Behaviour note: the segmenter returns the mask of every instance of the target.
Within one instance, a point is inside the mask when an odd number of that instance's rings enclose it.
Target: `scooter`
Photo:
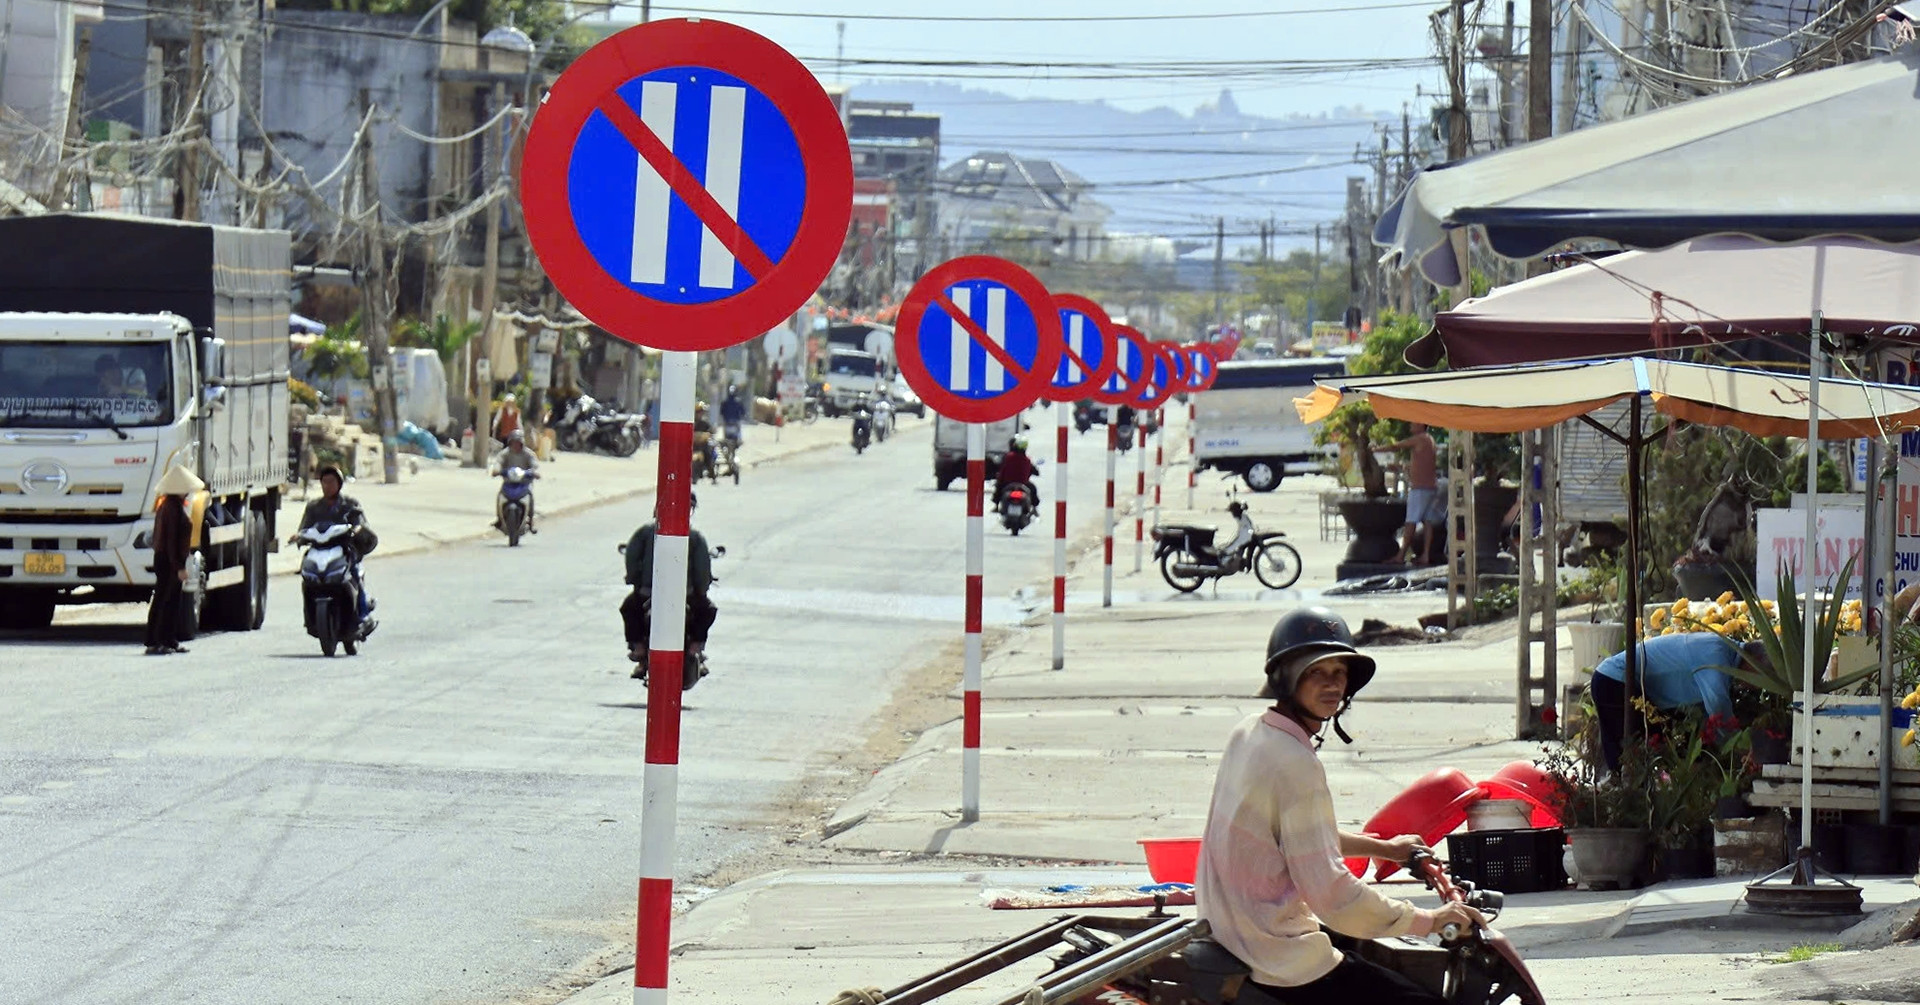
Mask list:
[[[1080,401],[1075,404],[1073,412],[1073,420],[1077,432],[1083,434],[1096,424],[1105,425],[1105,412],[1103,408],[1090,401]]]
[[[1143,916],[1062,915],[953,965],[879,994],[876,1005],[936,1002],[952,992],[977,992],[974,984],[1058,947],[1052,970],[1025,984],[1026,992],[1008,1001],[1113,1005],[1284,1005],[1282,1001],[1249,984],[1249,967],[1212,939],[1205,920],[1168,914],[1164,909],[1167,894],[1158,894],[1154,911]],[[1435,943],[1407,936],[1357,940],[1328,932],[1335,946],[1404,976],[1454,1005],[1546,1005],[1544,996],[1512,944],[1492,927],[1463,930],[1450,924]],[[1412,868],[1443,900],[1471,905],[1492,921],[1501,914],[1503,895],[1449,878],[1441,862],[1424,850],[1413,857]]]
[[[499,510],[500,520],[498,526],[508,538],[510,547],[517,547],[521,538],[528,530],[528,518],[532,503],[532,481],[539,477],[538,473],[523,467],[511,466],[501,472],[502,481]]]
[[[292,541],[307,548],[300,569],[305,628],[308,634],[319,640],[323,655],[330,658],[342,647],[348,656],[357,655],[358,645],[370,635],[378,623],[361,617],[359,609],[364,586],[359,567],[366,537],[360,533],[362,526],[350,523],[311,526],[295,534]],[[368,599],[369,612],[376,605]]]
[[[1216,528],[1190,525],[1159,525],[1151,529],[1155,545],[1154,557],[1166,582],[1181,593],[1192,593],[1208,580],[1216,580],[1251,570],[1260,582],[1269,589],[1286,589],[1298,580],[1302,569],[1301,557],[1281,532],[1260,532],[1254,526],[1244,503],[1235,500],[1229,503],[1228,511],[1236,521],[1236,531],[1245,531],[1246,543],[1228,554],[1221,554],[1214,545]]]
[[[874,425],[873,413],[863,399],[855,405],[852,412],[851,435],[851,443],[857,454],[863,453],[872,441],[872,433]]]
[[[1002,486],[996,504],[996,509],[1003,525],[1015,537],[1035,519],[1037,508],[1037,493],[1030,482],[1015,482]]]
[[[739,484],[741,477],[741,468],[738,461],[738,451],[743,442],[742,425],[738,422],[724,423],[722,438],[714,445],[712,462],[707,472],[710,482],[717,482],[720,477],[730,475],[735,484]]]
[[[872,408],[872,422],[873,434],[875,442],[885,442],[891,434],[894,424],[892,405],[886,399],[882,398],[874,402]]]

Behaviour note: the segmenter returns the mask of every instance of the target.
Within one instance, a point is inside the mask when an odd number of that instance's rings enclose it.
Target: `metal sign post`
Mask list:
[[[983,645],[982,632],[983,610],[985,458],[986,426],[970,422],[967,426],[967,497],[963,695],[963,769],[962,820],[972,822],[979,820],[981,711]]]
[[[1107,323],[1105,310],[1089,299],[1071,295],[1057,295],[1053,298],[1061,319],[1063,342],[1062,361],[1043,397],[1056,402],[1056,474],[1053,645],[1052,668],[1064,669],[1069,471],[1068,431],[1074,401],[1097,391],[1110,380],[1119,366],[1117,343]]]
[[[1107,409],[1106,436],[1107,440],[1105,482],[1103,574],[1103,609],[1112,607],[1115,517],[1116,481],[1118,446],[1117,422],[1119,407],[1110,405]]]
[[[1056,476],[1054,580],[1053,585],[1053,645],[1052,668],[1058,670],[1064,669],[1067,554],[1067,531],[1069,480],[1069,433],[1072,405],[1066,401],[1056,402]]]

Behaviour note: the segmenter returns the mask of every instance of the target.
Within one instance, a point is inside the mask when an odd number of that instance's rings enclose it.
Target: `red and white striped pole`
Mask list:
[[[1160,522],[1160,514],[1162,499],[1162,484],[1164,480],[1164,462],[1165,414],[1163,409],[1156,411],[1156,425],[1153,476],[1153,523],[1157,526]]]
[[[985,425],[970,422],[967,426],[967,493],[965,622],[963,688],[963,774],[962,819],[970,823],[979,819],[981,718],[984,535]]]
[[[1067,555],[1069,429],[1072,406],[1067,402],[1057,404],[1055,537],[1053,609],[1053,669],[1059,670],[1064,668]]]
[[[1188,429],[1189,433],[1188,454],[1189,467],[1187,509],[1192,510],[1195,504],[1195,490],[1198,468],[1196,438],[1196,406],[1194,394],[1190,393],[1188,400]]]
[[[688,351],[662,353],[660,390],[656,534],[653,553],[651,623],[648,644],[648,685],[634,985],[634,1005],[664,1005],[667,996],[677,817],[677,779],[684,658],[690,519],[690,484],[696,356]]]
[[[1133,509],[1135,514],[1135,536],[1136,544],[1134,570],[1137,574],[1142,570],[1144,558],[1145,484],[1147,435],[1145,427],[1148,415],[1144,409],[1136,412],[1137,448],[1137,464],[1136,487]]]
[[[1118,446],[1117,431],[1118,407],[1109,406],[1107,413],[1106,431],[1107,437],[1104,524],[1103,598],[1102,607],[1108,608],[1112,607],[1116,517],[1115,513]]]

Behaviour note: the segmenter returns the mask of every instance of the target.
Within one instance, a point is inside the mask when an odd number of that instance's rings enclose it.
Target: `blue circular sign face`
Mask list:
[[[1202,349],[1196,349],[1183,354],[1188,358],[1190,365],[1187,383],[1189,389],[1195,391],[1204,390],[1211,385],[1217,374],[1218,363],[1211,353]]]
[[[1106,311],[1098,304],[1084,297],[1067,294],[1052,297],[1060,317],[1062,345],[1060,363],[1042,396],[1052,401],[1066,402],[1087,396],[1101,386],[1116,369],[1114,337],[1110,331]]]
[[[679,66],[656,70],[628,81],[582,127],[567,164],[567,200],[580,239],[601,269],[631,290],[659,302],[684,305],[712,303],[746,292],[788,253],[798,235],[808,182],[798,140],[786,117],[764,93],[739,78],[712,68]]]
[[[969,422],[991,422],[1017,414],[1040,397],[1057,369],[1061,351],[1060,317],[1051,297],[1037,279],[1011,262],[972,255],[944,263],[921,278],[902,305],[894,338],[900,372],[928,405],[947,417]]]
[[[1172,384],[1173,368],[1167,353],[1158,351],[1150,353],[1150,358],[1143,366],[1146,381],[1132,385],[1136,390],[1134,401],[1130,402],[1134,407],[1146,409],[1156,408],[1172,395],[1174,388]]]

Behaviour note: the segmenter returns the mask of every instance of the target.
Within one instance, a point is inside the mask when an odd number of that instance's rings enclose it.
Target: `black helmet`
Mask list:
[[[1272,698],[1283,704],[1290,703],[1302,672],[1319,656],[1337,654],[1345,656],[1348,669],[1347,703],[1369,682],[1375,673],[1375,661],[1354,648],[1351,634],[1344,620],[1330,609],[1316,606],[1298,609],[1280,617],[1269,636],[1265,668],[1267,683],[1260,696]],[[1334,724],[1336,732],[1347,742],[1351,742],[1339,725],[1336,713]]]

